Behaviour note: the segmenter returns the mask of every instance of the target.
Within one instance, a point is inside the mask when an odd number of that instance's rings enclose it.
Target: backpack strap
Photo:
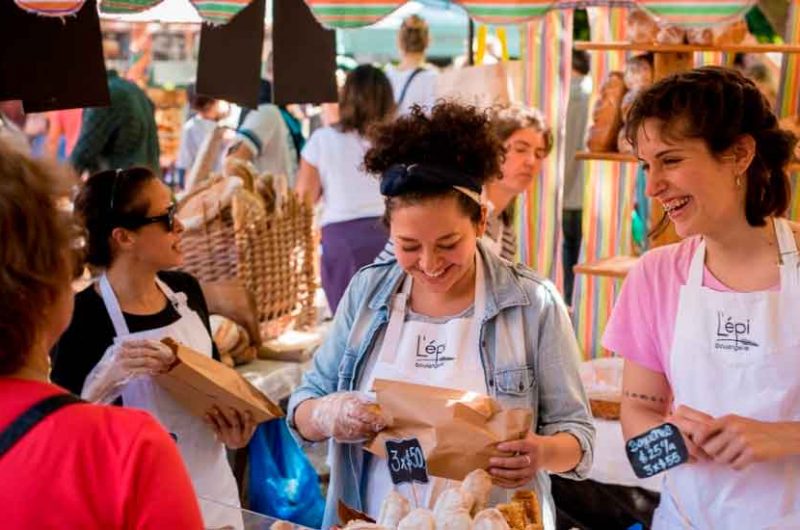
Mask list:
[[[420,73],[425,70],[425,68],[419,67],[412,72],[407,80],[403,86],[397,102],[397,107],[401,106],[406,96],[408,88],[415,77]]]
[[[0,434],[0,458],[4,455],[33,428],[49,416],[65,406],[85,402],[72,394],[65,393],[48,397],[39,401],[27,409],[9,424]]]

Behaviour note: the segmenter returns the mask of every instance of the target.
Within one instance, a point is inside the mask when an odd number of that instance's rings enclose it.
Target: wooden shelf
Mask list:
[[[718,45],[670,44],[615,42],[583,42],[574,42],[575,49],[591,51],[607,51],[626,50],[630,51],[688,53],[698,51],[713,51],[735,53],[765,53],[769,52],[790,53],[800,53],[800,45],[796,44],[745,44],[716,46]]]
[[[608,161],[621,162],[638,163],[638,160],[635,155],[616,152],[596,152],[580,151],[575,154],[575,160],[591,160]]]
[[[624,278],[639,258],[634,256],[610,256],[612,257],[602,258],[594,262],[579,264],[575,266],[573,270],[577,274],[583,274],[616,278]]]

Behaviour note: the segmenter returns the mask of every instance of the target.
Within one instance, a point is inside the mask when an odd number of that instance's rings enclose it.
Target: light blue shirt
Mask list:
[[[487,387],[504,407],[527,407],[533,410],[532,432],[543,435],[565,432],[572,434],[580,444],[584,454],[575,469],[562,475],[572,478],[585,478],[592,463],[594,432],[587,399],[578,373],[579,351],[570,320],[560,296],[553,285],[523,265],[513,265],[495,256],[479,242],[478,247],[483,259],[486,283],[486,310],[481,327],[481,358]],[[301,384],[290,397],[287,418],[290,429],[300,443],[307,444],[297,432],[293,420],[296,407],[305,400],[324,396],[337,391],[357,390],[369,357],[379,353],[388,320],[390,303],[405,275],[394,259],[366,266],[355,275],[341,301],[328,336],[314,357],[313,366],[304,376]],[[331,473],[323,529],[337,522],[336,508],[338,499],[359,510],[363,509],[368,453],[364,453],[362,444],[344,444],[333,442],[331,446]],[[537,490],[547,520],[554,521],[554,510],[548,475],[541,471],[528,487]]]

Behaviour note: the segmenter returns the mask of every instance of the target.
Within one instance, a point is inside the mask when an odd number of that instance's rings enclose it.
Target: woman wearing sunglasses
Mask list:
[[[174,204],[170,190],[148,168],[104,171],[91,176],[79,193],[75,205],[77,215],[87,229],[87,262],[102,272],[96,282],[76,295],[73,319],[54,351],[53,381],[90,401],[121,404],[150,411],[175,439],[188,469],[198,496],[232,505],[239,506],[237,486],[223,447],[239,448],[247,445],[255,427],[253,417],[244,417],[234,410],[210,410],[205,421],[195,418],[154,382],[152,376],[167,371],[175,356],[158,341],[166,336],[209,356],[218,357],[210,332],[207,306],[198,281],[188,274],[169,270],[182,264],[180,239],[183,226],[174,216]],[[207,527],[219,527],[234,523],[218,510],[206,506],[203,515]]]

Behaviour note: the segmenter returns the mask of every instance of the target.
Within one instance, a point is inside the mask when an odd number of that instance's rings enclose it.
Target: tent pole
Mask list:
[[[474,52],[473,45],[475,33],[475,25],[470,15],[468,18],[468,26],[467,49],[467,53],[468,65],[474,65]]]

